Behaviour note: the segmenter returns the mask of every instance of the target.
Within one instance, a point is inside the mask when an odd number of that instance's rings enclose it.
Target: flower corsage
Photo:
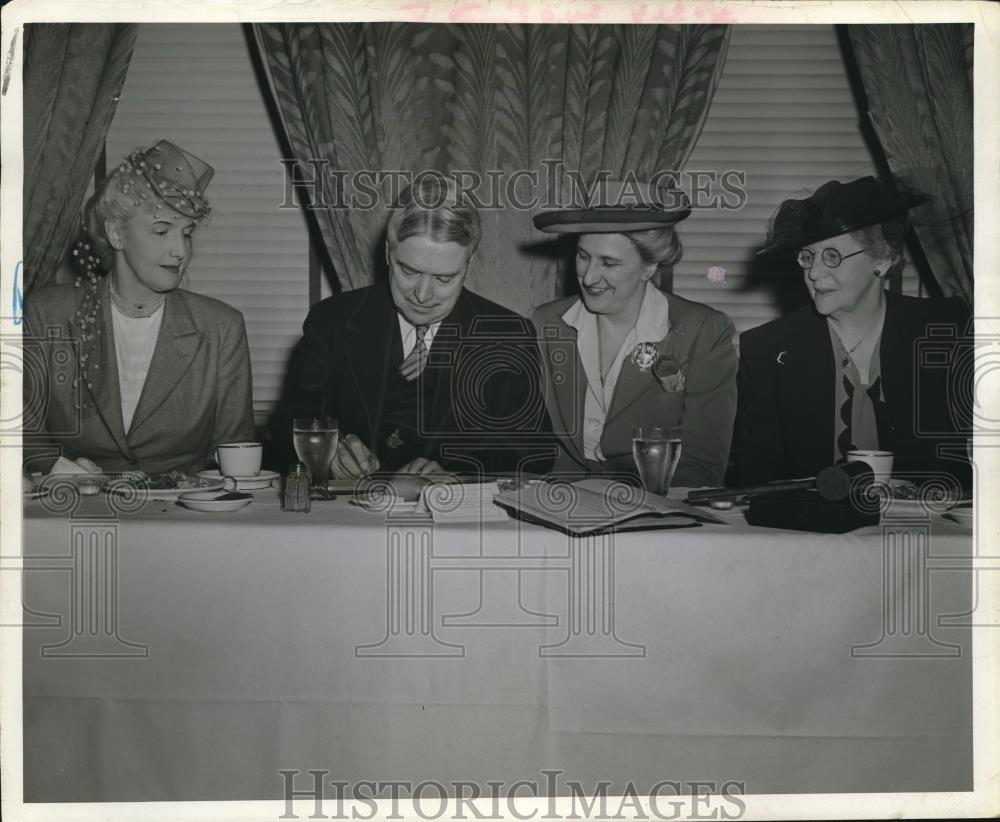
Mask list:
[[[678,361],[672,354],[661,354],[656,359],[652,367],[652,374],[665,392],[683,392],[686,382],[686,372],[687,360]]]

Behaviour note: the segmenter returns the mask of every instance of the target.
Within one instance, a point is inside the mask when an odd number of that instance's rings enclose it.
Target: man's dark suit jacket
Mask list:
[[[931,300],[886,293],[886,314],[880,342],[880,366],[885,405],[876,415],[880,446],[895,453],[893,473],[906,479],[946,472],[967,488],[971,483],[971,471],[966,459],[948,459],[938,448],[964,456],[971,425],[972,349],[968,309],[960,299]],[[739,397],[736,425],[737,471],[740,484],[754,484],[773,480],[812,476],[834,461],[835,423],[835,362],[826,319],[808,305],[782,318],[743,333],[740,339]]]
[[[445,470],[474,473],[479,469],[489,473],[522,470],[545,473],[556,455],[542,389],[540,360],[533,327],[527,319],[464,288],[451,312],[436,332],[420,382],[421,429],[424,433],[424,456],[437,461]],[[341,438],[353,432],[387,465],[394,456],[381,434],[388,379],[403,361],[402,341],[396,312],[387,282],[329,297],[312,308],[303,326],[304,336],[293,358],[285,398],[272,423],[273,466],[283,469],[293,459],[292,419],[297,416],[329,415],[338,418]]]

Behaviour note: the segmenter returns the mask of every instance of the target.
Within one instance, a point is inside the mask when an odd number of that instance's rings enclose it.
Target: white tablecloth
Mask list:
[[[34,501],[25,510],[25,604],[32,627],[24,631],[25,801],[281,799],[286,785],[278,770],[300,770],[297,789],[309,787],[308,770],[326,770],[332,780],[543,781],[543,768],[585,785],[633,783],[641,794],[661,780],[739,780],[749,793],[969,790],[972,783],[972,679],[969,629],[938,625],[938,616],[970,609],[971,573],[898,567],[885,559],[880,528],[833,537],[749,528],[734,511],[727,526],[618,535],[612,543],[580,540],[517,522],[427,526],[361,511],[344,500],[315,504],[310,515],[282,513],[271,490],[237,513],[208,515],[160,502],[113,521],[102,499],[86,500],[73,517],[51,515]],[[970,555],[970,535],[934,519],[930,557]]]

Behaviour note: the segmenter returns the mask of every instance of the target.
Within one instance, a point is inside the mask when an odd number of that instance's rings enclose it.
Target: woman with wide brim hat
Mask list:
[[[904,265],[903,242],[910,210],[928,199],[867,177],[849,182],[828,181],[808,197],[784,200],[772,219],[767,244],[758,254],[788,253],[795,256],[811,300],[806,307],[741,334],[736,463],[740,481],[747,484],[809,476],[845,458],[850,450],[888,451],[894,453],[894,475],[904,478],[934,477],[967,485],[971,477],[966,460],[945,457],[947,449],[964,455],[968,423],[962,423],[962,406],[971,395],[971,382],[956,381],[964,361],[971,381],[967,307],[961,299],[937,300],[911,298],[885,290],[886,282],[899,275]]]
[[[25,442],[31,469],[45,471],[59,454],[78,461],[82,467],[107,471],[141,470],[151,473],[205,469],[219,443],[254,439],[249,352],[242,314],[224,303],[179,288],[193,255],[193,232],[211,211],[204,192],[214,172],[207,163],[164,139],[149,148],[132,152],[105,179],[85,207],[84,224],[88,237],[73,252],[85,273],[76,283],[46,287],[28,295],[24,311],[28,335],[42,339],[25,371],[25,431],[41,433],[42,439]]]
[[[576,235],[575,267],[581,294],[539,306],[533,317],[542,347],[549,411],[560,448],[553,471],[635,475],[633,428],[638,426],[681,427],[681,457],[672,481],[675,486],[701,487],[722,484],[727,464],[735,412],[737,356],[732,342],[734,326],[727,316],[709,307],[665,292],[658,287],[659,271],[673,266],[682,256],[675,225],[690,214],[689,201],[680,191],[629,181],[599,183],[591,200],[583,208],[546,212],[533,218],[537,227],[546,232]]]

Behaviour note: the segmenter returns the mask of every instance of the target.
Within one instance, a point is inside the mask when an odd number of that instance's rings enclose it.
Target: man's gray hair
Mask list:
[[[481,226],[478,212],[467,196],[458,187],[453,179],[437,172],[423,172],[416,177],[413,183],[400,194],[398,204],[393,210],[387,228],[387,238],[390,248],[412,236],[425,236],[437,242],[453,242],[469,249],[469,254],[475,251],[481,236]]]

